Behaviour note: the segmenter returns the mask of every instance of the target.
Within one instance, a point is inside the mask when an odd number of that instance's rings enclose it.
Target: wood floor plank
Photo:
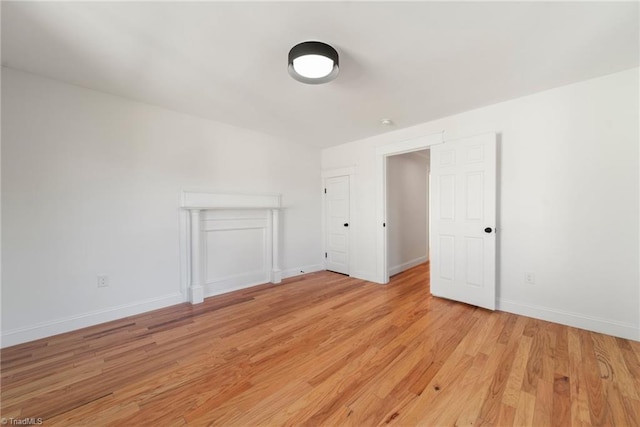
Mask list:
[[[569,377],[562,374],[557,373],[554,379],[553,388],[552,413],[552,424],[555,426],[571,426],[571,402]]]
[[[498,371],[501,359],[506,349],[506,344],[496,344],[487,361],[486,367],[481,377],[474,388],[472,393],[462,406],[456,422],[456,426],[471,426],[475,425],[479,418],[482,408],[487,396],[490,392],[490,387],[493,381],[494,374]]]
[[[524,328],[524,323],[519,326],[517,322],[513,324],[513,328],[509,327],[509,334],[501,340],[505,346],[505,350],[497,367],[492,378],[487,395],[484,401],[478,416],[477,424],[484,424],[493,425],[497,423],[501,410],[503,397],[513,365],[516,361],[517,355],[519,348],[519,339]]]
[[[473,360],[469,369],[462,372],[462,376],[455,387],[447,387],[438,393],[438,402],[433,402],[429,404],[429,411],[423,415],[420,424],[429,425],[454,425],[459,415],[459,410],[457,402],[466,401],[469,397],[480,379],[487,363],[488,357],[485,353],[478,353]]]
[[[535,412],[536,400],[536,396],[530,394],[524,391],[521,391],[520,396],[516,410],[514,418],[513,426],[533,426],[533,421]]]
[[[315,416],[318,417],[331,405],[339,409],[340,403],[335,401],[342,391],[342,387],[350,382],[349,378],[360,370],[371,366],[372,361],[374,361],[380,350],[371,346],[359,357],[353,360],[348,364],[322,382],[317,384],[309,394],[301,396],[293,401],[288,407],[283,410],[287,415],[286,425],[300,425]]]
[[[625,410],[621,395],[615,383],[608,381],[603,385],[606,389],[608,412],[613,425],[632,425],[633,416]]]
[[[568,328],[558,325],[554,325],[556,340],[556,344],[554,349],[553,360],[555,365],[553,370],[554,374],[559,374],[568,377],[569,375],[569,367],[568,344]]]
[[[502,400],[503,404],[516,408],[517,408],[520,397],[522,386],[532,342],[532,338],[524,335],[519,339],[517,352],[514,356],[513,364],[504,391]]]
[[[405,426],[488,425],[497,426],[606,425],[635,426],[640,424],[640,343],[501,312],[493,312],[429,295],[429,264],[423,264],[394,276],[388,285],[382,286],[330,272],[318,272],[284,280],[280,285],[267,284],[210,298],[198,306],[185,303],[0,350],[1,408],[2,417],[42,417],[46,426],[93,425],[152,425],[156,426],[209,425],[234,426]]]
[[[589,411],[588,398],[586,394],[586,388],[584,374],[582,368],[582,353],[579,332],[573,328],[569,328],[567,336],[569,363],[570,394],[571,398],[571,415],[572,425],[590,425],[591,419]]]
[[[625,414],[629,421],[628,425],[633,426],[640,426],[640,401],[634,399],[630,399],[623,396],[622,401],[624,408]]]
[[[605,360],[611,371],[611,376],[610,381],[615,382],[621,394],[635,400],[640,400],[640,391],[633,377],[621,350],[617,345],[617,341],[613,337],[599,334],[593,336],[595,344],[597,342],[597,350],[600,355],[599,359]]]
[[[548,426],[552,425],[553,417],[553,399],[554,395],[553,391],[554,384],[550,382],[540,379],[537,384],[536,396],[536,400],[532,425],[537,426]]]
[[[591,334],[586,331],[580,331],[580,338],[582,353],[582,360],[584,384],[588,400],[590,417],[592,425],[599,426],[609,423],[609,417],[604,385],[601,378],[603,372],[608,376],[608,372],[601,370],[601,366],[597,359],[593,343],[593,338]]]
[[[540,322],[536,320],[536,325],[535,332],[531,334],[532,339],[532,343],[528,359],[527,366],[523,382],[523,390],[533,395],[537,394],[538,381],[541,380],[543,373],[544,346],[545,334],[544,330],[540,328]],[[532,330],[530,327],[525,333]]]
[[[473,358],[467,354],[462,353],[451,358],[449,363],[441,369],[425,389],[422,394],[403,410],[399,412],[400,416],[394,419],[393,425],[403,426],[408,425],[419,425],[424,417],[426,408],[448,400],[449,394],[454,391],[449,389],[457,389],[456,385],[472,366]],[[446,393],[441,393],[445,384],[447,384]],[[431,416],[431,411],[428,412]]]

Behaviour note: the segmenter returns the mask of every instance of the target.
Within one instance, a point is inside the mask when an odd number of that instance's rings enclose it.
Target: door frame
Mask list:
[[[377,265],[376,269],[377,283],[386,284],[389,282],[388,259],[388,253],[387,249],[388,239],[386,224],[387,212],[387,173],[386,169],[387,157],[394,155],[402,154],[427,149],[434,145],[444,143],[444,130],[437,133],[426,135],[411,139],[385,145],[376,148],[375,172],[376,180],[375,192],[376,208],[376,257]]]
[[[354,227],[355,209],[355,202],[354,198],[355,190],[355,179],[356,165],[348,167],[324,170],[321,171],[321,215],[322,251],[321,255],[322,259],[322,269],[326,271],[326,259],[324,255],[327,251],[326,236],[326,206],[324,193],[325,183],[326,179],[344,176],[348,176],[349,180],[349,237],[348,252],[349,260],[348,262],[349,276],[353,275],[355,263],[355,253],[354,246],[356,225]]]

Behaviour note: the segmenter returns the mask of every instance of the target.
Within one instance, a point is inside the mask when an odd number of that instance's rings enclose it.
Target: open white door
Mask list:
[[[350,207],[349,176],[328,177],[325,181],[325,229],[326,261],[325,268],[328,270],[349,275],[349,209]]]
[[[496,255],[496,135],[492,133],[447,142],[431,147],[431,293],[436,296],[459,301],[494,310],[496,289],[495,277]]]

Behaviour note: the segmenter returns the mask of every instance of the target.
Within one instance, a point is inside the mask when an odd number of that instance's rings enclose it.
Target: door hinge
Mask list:
[[[325,258],[327,258],[327,252],[325,252]]]

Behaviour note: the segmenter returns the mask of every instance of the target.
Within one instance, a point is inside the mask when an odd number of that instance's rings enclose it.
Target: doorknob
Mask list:
[[[342,224],[345,226],[343,227],[347,227],[350,225],[347,223]]]
[[[484,229],[485,233],[490,233],[492,232],[492,228],[490,227],[488,227]]]

